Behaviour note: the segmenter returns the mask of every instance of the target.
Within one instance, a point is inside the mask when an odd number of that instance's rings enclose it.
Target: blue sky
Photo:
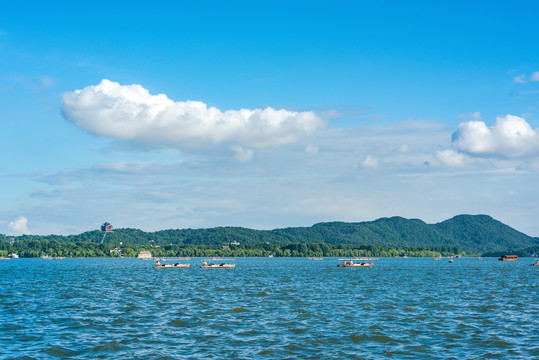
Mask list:
[[[0,234],[73,234],[95,229],[103,222],[150,231],[172,228],[202,228],[227,225],[264,229],[292,226],[309,226],[320,221],[365,221],[396,215],[435,223],[459,214],[487,214],[532,236],[539,236],[539,112],[539,48],[537,44],[539,4],[535,1],[508,2],[417,1],[193,2],[169,1],[63,2],[19,1],[0,4],[0,117],[2,137],[0,144]]]

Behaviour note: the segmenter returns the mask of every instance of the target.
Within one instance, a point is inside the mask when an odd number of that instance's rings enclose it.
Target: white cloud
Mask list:
[[[524,74],[520,74],[522,75],[519,75],[514,78],[514,82],[519,83],[525,83],[527,82],[526,77]]]
[[[9,230],[13,231],[16,235],[29,234],[30,234],[29,229],[28,231],[27,224],[28,220],[25,216],[21,216],[12,221],[9,222],[8,226]]]
[[[375,158],[369,155],[365,159],[362,163],[363,167],[372,168],[377,168],[378,164],[378,160]]]
[[[231,148],[235,153],[235,155],[236,159],[242,162],[246,162],[252,160],[254,151],[251,149],[245,149],[240,146],[236,145]]]
[[[466,119],[479,120],[481,117],[481,113],[479,112],[472,112],[474,113],[470,113],[464,114],[466,113],[459,114],[459,116],[457,117]]]
[[[236,143],[225,144],[208,156],[191,156],[180,160],[176,151],[154,151],[134,156],[110,153],[100,163],[57,173],[31,175],[37,182],[20,206],[4,203],[10,209],[0,209],[0,218],[8,219],[3,225],[7,229],[11,214],[23,214],[32,221],[32,234],[75,234],[95,228],[107,220],[117,227],[129,227],[152,231],[173,228],[193,228],[221,226],[242,226],[263,229],[292,226],[309,226],[320,221],[360,221],[395,215],[420,218],[428,222],[440,221],[459,213],[487,213],[535,236],[539,235],[539,228],[534,220],[539,208],[539,193],[536,188],[536,174],[539,170],[539,157],[512,158],[506,157],[476,158],[451,147],[451,125],[428,121],[409,122],[348,128],[331,128],[317,133],[315,139],[305,139],[292,146],[273,148],[256,152],[247,166],[236,158],[232,145],[245,149],[253,149]],[[320,148],[316,156],[308,157],[305,151],[310,143]],[[376,169],[361,166],[368,154],[372,158],[364,164],[379,165]],[[512,198],[506,195],[512,188],[517,192]],[[436,151],[450,149],[459,154]]]
[[[528,83],[526,82],[530,81],[534,82],[539,81],[539,71],[535,71],[529,78],[529,81],[526,77],[526,75],[522,74],[514,78],[514,82],[523,84],[524,83]]]
[[[453,144],[458,150],[472,154],[483,155],[494,155],[508,157],[518,156],[533,152],[539,149],[539,132],[535,130],[521,117],[510,115],[496,117],[497,121],[493,126],[489,127],[482,121],[475,121],[465,122],[460,124],[457,131],[452,136]]]
[[[318,152],[318,147],[313,145],[308,145],[305,149],[306,154],[311,155],[316,155]]]
[[[410,148],[407,144],[403,144],[398,148],[398,152],[403,153],[407,153],[410,149]]]
[[[53,88],[55,85],[56,84],[55,79],[49,76],[42,76],[40,77],[41,87],[44,89]]]
[[[452,150],[441,150],[436,152],[436,158],[443,164],[447,166],[453,167],[457,167],[464,166],[466,161],[466,156],[463,154],[456,152]]]
[[[324,127],[325,122],[311,111],[297,112],[271,108],[259,109],[246,109],[222,111],[198,101],[173,101],[163,94],[151,95],[148,90],[139,85],[124,85],[104,79],[97,85],[63,94],[63,115],[71,122],[92,134],[124,140],[146,147],[154,148],[165,147],[181,149],[202,147],[208,144],[234,143],[253,148],[259,148],[289,144]]]

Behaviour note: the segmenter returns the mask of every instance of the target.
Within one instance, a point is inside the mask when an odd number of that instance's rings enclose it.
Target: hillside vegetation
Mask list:
[[[530,237],[486,215],[460,215],[436,224],[428,224],[418,219],[407,219],[400,217],[382,218],[374,221],[353,223],[337,222],[318,223],[310,227],[299,227],[270,230],[256,230],[239,227],[221,227],[205,229],[174,229],[150,232],[127,228],[117,229],[106,235],[105,244],[126,247],[131,246],[150,248],[174,246],[174,249],[193,249],[193,257],[198,249],[221,249],[223,245],[230,245],[234,250],[245,249],[247,254],[259,249],[266,250],[258,255],[263,256],[268,253],[290,249],[290,254],[301,255],[318,253],[333,254],[341,254],[340,250],[350,251],[354,249],[377,249],[378,253],[394,254],[396,249],[409,251],[420,250],[432,250],[441,253],[463,253],[486,256],[507,253],[536,254],[539,249],[539,238]],[[26,235],[16,237],[14,241],[41,241],[72,244],[76,247],[76,243],[101,243],[103,232],[95,230],[80,234],[67,236],[51,235],[46,236]],[[299,244],[311,245],[307,247],[298,247]],[[327,247],[320,248],[320,244],[327,244]]]

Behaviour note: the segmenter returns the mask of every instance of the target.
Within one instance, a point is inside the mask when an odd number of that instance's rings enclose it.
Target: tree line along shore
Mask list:
[[[355,223],[337,222],[319,223],[309,227],[295,227],[270,230],[257,230],[240,227],[221,227],[201,229],[172,229],[149,232],[131,228],[113,229],[111,224],[106,223],[101,226],[101,230],[93,230],[74,235],[32,235],[8,236],[0,234],[0,257],[15,252],[21,257],[59,256],[72,257],[135,257],[140,251],[149,250],[154,256],[203,257],[211,256],[258,257],[274,256],[279,257],[390,257],[406,255],[412,257],[469,256],[500,256],[506,254],[513,254],[521,256],[539,256],[539,238],[526,235],[486,215],[458,215],[450,219],[434,224],[428,224],[418,219],[407,219],[400,217],[382,218],[372,221]]]
[[[148,251],[155,257],[299,257],[397,257],[401,256],[418,257],[479,256],[501,256],[505,252],[480,253],[468,253],[457,247],[447,247],[434,249],[409,247],[401,248],[377,245],[359,245],[343,244],[335,245],[323,243],[277,245],[273,244],[249,245],[226,245],[218,246],[196,245],[168,245],[164,246],[142,245],[120,245],[111,243],[79,242],[75,243],[71,242],[63,243],[53,240],[24,240],[11,243],[0,240],[0,257],[15,253],[24,258],[32,258],[41,257],[46,255],[54,257],[135,257],[142,251]],[[521,257],[533,256],[538,252],[539,248],[511,252]]]

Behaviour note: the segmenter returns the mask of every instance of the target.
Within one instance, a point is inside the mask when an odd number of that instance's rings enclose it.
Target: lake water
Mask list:
[[[153,269],[154,262],[134,259],[67,259],[63,260],[17,259],[0,261],[0,358],[45,359],[49,358],[192,359],[202,358],[333,359],[458,359],[485,358],[539,359],[539,267],[529,266],[534,259],[521,259],[516,262],[501,262],[496,259],[456,259],[454,263],[429,259],[379,259],[373,268],[337,268],[338,258],[312,262],[304,258],[237,258],[235,269],[199,269],[200,259],[191,259],[189,269]]]

